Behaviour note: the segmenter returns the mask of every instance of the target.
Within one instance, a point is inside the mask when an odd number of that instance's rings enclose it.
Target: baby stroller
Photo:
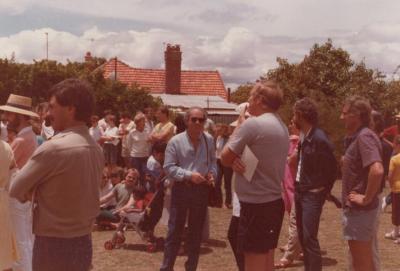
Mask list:
[[[147,192],[145,198],[145,203],[147,198],[148,203],[142,212],[132,212],[121,215],[121,219],[116,230],[111,239],[105,242],[104,246],[106,250],[110,250],[123,247],[126,239],[124,234],[128,228],[132,228],[137,232],[141,239],[147,243],[146,251],[152,253],[158,250],[162,250],[164,246],[164,238],[154,236],[154,229],[161,217],[164,203],[164,189],[165,177],[159,183],[157,191],[155,193]]]

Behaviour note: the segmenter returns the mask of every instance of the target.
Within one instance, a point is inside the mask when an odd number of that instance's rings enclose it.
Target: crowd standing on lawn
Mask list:
[[[343,238],[348,242],[349,269],[357,271],[378,271],[380,267],[377,233],[381,211],[389,203],[388,196],[383,199],[381,193],[387,178],[391,189],[393,230],[384,235],[400,244],[400,138],[397,125],[385,130],[382,115],[372,109],[366,97],[350,96],[343,104],[340,117],[345,127],[344,151],[337,160],[329,138],[319,126],[317,104],[310,98],[299,99],[293,106],[293,117],[289,125],[291,134],[277,112],[283,102],[283,92],[275,82],[256,83],[251,91],[247,104],[241,106],[239,119],[232,124],[213,123],[203,108],[193,107],[171,119],[171,111],[165,106],[154,108],[143,106],[144,110],[133,115],[125,111],[117,117],[117,112],[106,110],[101,119],[93,113],[95,103],[88,83],[80,79],[67,79],[54,86],[49,102],[38,105],[35,110],[29,97],[10,94],[6,104],[1,106],[0,183],[0,270],[45,271],[89,271],[92,267],[92,246],[91,233],[95,227],[117,229],[137,213],[141,221],[135,229],[147,240],[154,240],[154,227],[160,221],[168,221],[168,229],[160,271],[173,271],[176,257],[183,250],[188,253],[185,270],[196,270],[199,261],[201,242],[208,235],[208,206],[232,209],[232,218],[226,229],[238,270],[270,270],[290,266],[294,260],[303,257],[305,270],[323,270],[318,234],[320,217],[325,201],[332,201],[343,210]],[[284,256],[275,262],[274,256],[281,230],[285,209],[290,218],[288,243],[283,248]],[[342,178],[342,200],[337,200],[330,192],[340,170]],[[247,158],[249,151],[258,160],[254,172],[249,177]],[[225,189],[225,201],[222,196],[222,182]],[[144,211],[151,204],[151,212]]]

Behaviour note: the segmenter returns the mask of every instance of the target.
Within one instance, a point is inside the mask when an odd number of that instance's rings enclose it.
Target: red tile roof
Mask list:
[[[151,93],[165,93],[165,70],[157,69],[150,69],[134,68],[114,58],[103,64],[102,68],[104,73],[104,77],[107,78],[115,76],[114,71],[117,70],[117,79],[122,82],[130,85],[135,83],[143,87],[148,87]],[[227,95],[223,81],[218,71],[181,71],[181,94],[192,95],[200,95],[219,96],[226,99]]]

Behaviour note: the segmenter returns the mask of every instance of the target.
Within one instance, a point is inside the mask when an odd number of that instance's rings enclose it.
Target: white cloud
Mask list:
[[[176,31],[157,28],[153,28],[146,31],[138,31],[132,30],[115,32],[105,31],[96,27],[90,28],[78,36],[65,31],[59,31],[49,28],[22,31],[8,37],[0,37],[1,57],[10,57],[14,51],[17,61],[30,62],[34,59],[41,59],[45,57],[45,32],[49,32],[49,58],[64,62],[68,59],[82,61],[86,51],[90,51],[96,56],[110,58],[116,56],[134,67],[153,68],[162,68],[164,64],[164,51],[166,43],[180,44],[183,52],[183,68],[198,70],[219,70],[228,87],[254,80],[270,69],[276,67],[276,57],[286,58],[291,62],[298,62],[307,54],[314,43],[323,43],[327,40],[324,36],[297,38],[285,36],[268,36],[245,27],[231,26],[222,36],[209,34],[195,37]],[[400,63],[397,56],[400,55],[400,23],[376,23],[367,25],[357,31],[335,30],[331,37],[335,46],[341,47],[349,52],[355,61],[365,60],[368,67],[378,69],[386,73],[391,73]]]
[[[0,3],[0,15],[3,14],[9,14],[14,15],[22,13],[32,4],[33,0],[1,0]]]

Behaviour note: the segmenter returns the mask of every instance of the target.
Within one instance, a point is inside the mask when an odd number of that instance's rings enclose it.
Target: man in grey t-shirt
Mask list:
[[[263,84],[257,83],[250,93],[248,110],[250,114],[255,116],[243,121],[242,115],[239,120],[239,124],[223,150],[221,156],[222,163],[231,167],[236,173],[235,189],[241,205],[241,209],[238,233],[238,249],[245,254],[245,270],[273,270],[274,266],[273,256],[278,240],[283,218],[284,208],[281,196],[281,183],[283,179],[289,140],[287,128],[276,113],[282,102],[283,93],[275,83],[267,82]],[[246,169],[240,158],[246,146],[250,148],[259,161],[252,179],[248,181],[243,175]]]

